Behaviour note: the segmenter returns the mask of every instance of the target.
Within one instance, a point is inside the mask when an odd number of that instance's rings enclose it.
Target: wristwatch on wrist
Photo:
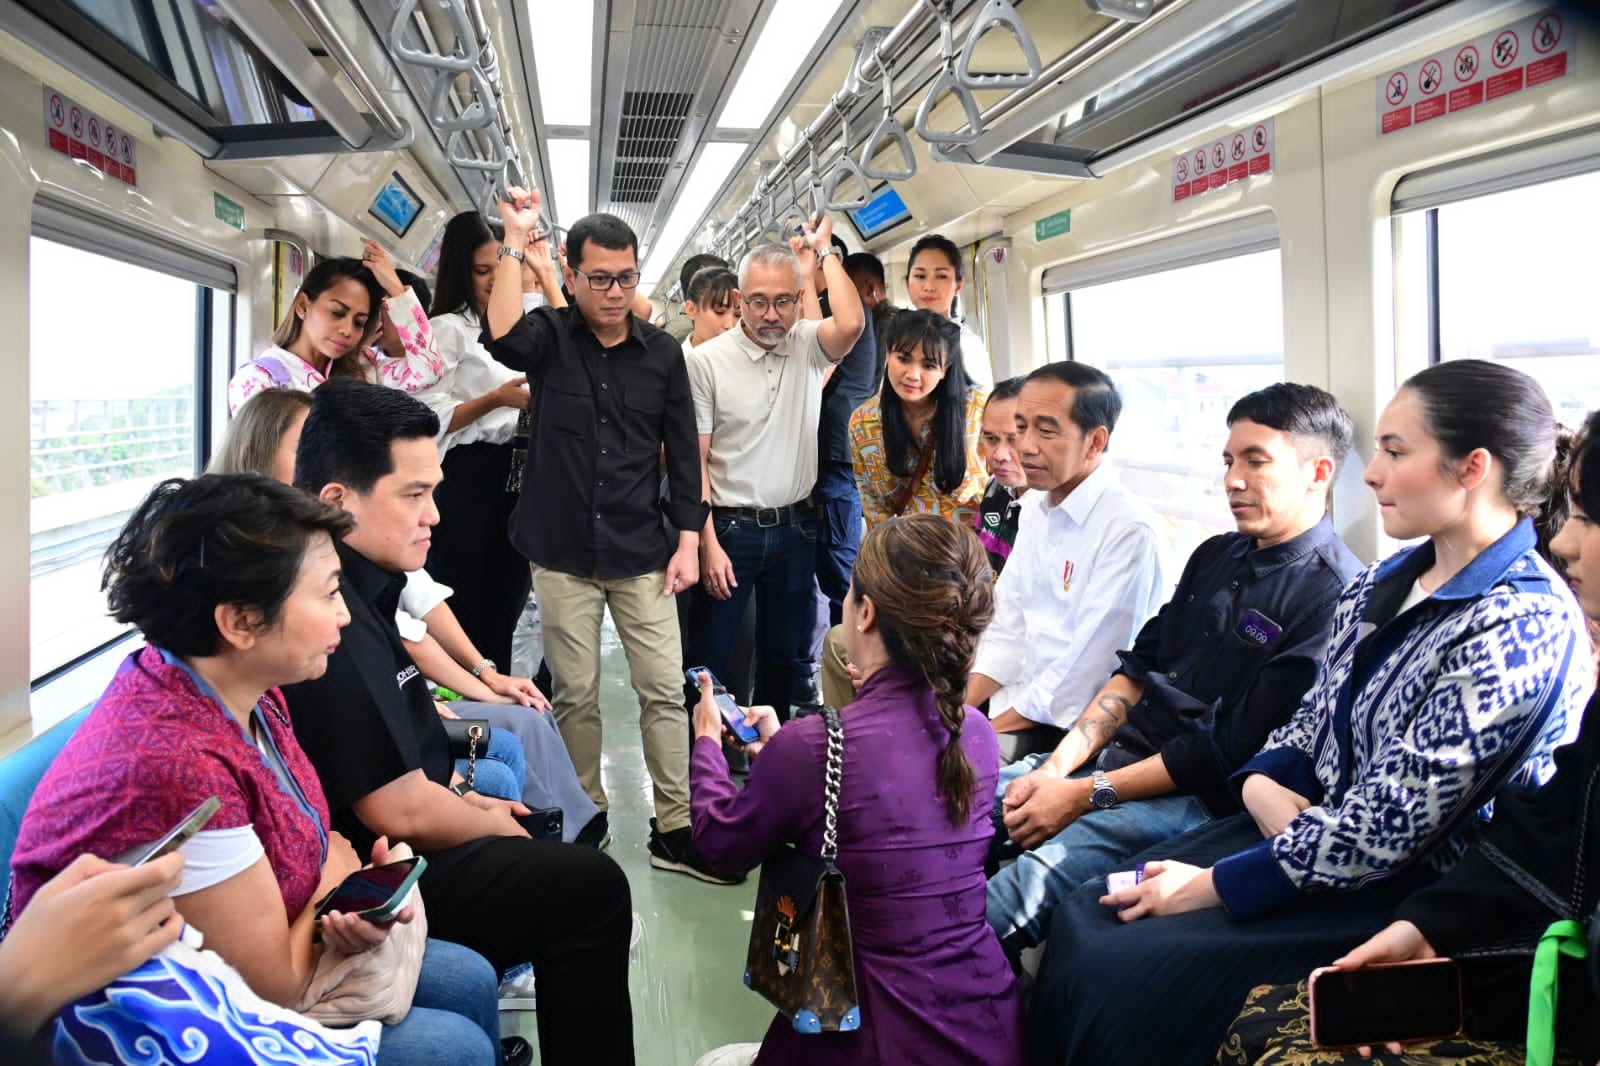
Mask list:
[[[820,250],[816,251],[816,264],[819,268],[827,257],[837,255],[837,248],[830,243]]]
[[[485,671],[498,668],[492,659],[484,658],[477,663],[471,670],[471,673],[474,678],[480,678]]]
[[[1092,789],[1090,800],[1092,809],[1108,809],[1117,805],[1119,801],[1118,794],[1104,771],[1097,770],[1092,773]]]
[[[497,261],[507,256],[513,257],[521,263],[526,263],[525,253],[522,250],[503,245],[497,248]]]
[[[473,790],[464,780],[454,785],[450,786],[450,790],[459,796],[463,797]]]

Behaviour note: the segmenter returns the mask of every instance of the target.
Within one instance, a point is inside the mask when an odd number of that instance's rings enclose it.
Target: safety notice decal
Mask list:
[[[133,136],[59,92],[46,85],[43,89],[44,120],[48,147],[72,159],[78,160],[116,180],[137,188],[137,141]]]
[[[1405,67],[1388,72],[1376,81],[1376,104],[1378,133],[1385,136],[1568,76],[1573,67],[1572,35],[1558,10],[1549,10],[1443,51]]]
[[[1255,176],[1272,172],[1275,135],[1273,119],[1267,119],[1184,153],[1174,158],[1172,171],[1172,202],[1187,200]]]

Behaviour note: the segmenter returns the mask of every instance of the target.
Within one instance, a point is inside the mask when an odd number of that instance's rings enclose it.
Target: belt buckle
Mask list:
[[[772,528],[781,524],[781,508],[756,508],[756,523],[759,528]],[[771,520],[766,520],[769,515]]]

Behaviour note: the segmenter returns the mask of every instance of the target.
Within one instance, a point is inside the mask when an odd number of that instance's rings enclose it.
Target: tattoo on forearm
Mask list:
[[[1104,693],[1097,697],[1095,705],[1084,713],[1074,727],[1093,745],[1098,746],[1108,741],[1127,720],[1133,703],[1121,695],[1113,693]]]

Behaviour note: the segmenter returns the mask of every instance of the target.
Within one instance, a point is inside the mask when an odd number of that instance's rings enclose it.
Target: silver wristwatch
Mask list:
[[[521,263],[526,263],[525,255],[522,250],[503,245],[497,248],[496,256],[498,260],[507,256],[513,257]]]
[[[471,675],[475,678],[480,678],[485,671],[492,669],[497,669],[496,663],[491,659],[486,657],[480,660],[471,670]]]
[[[1092,788],[1090,800],[1093,809],[1108,809],[1117,805],[1119,801],[1118,794],[1104,771],[1097,770],[1092,773]]]

